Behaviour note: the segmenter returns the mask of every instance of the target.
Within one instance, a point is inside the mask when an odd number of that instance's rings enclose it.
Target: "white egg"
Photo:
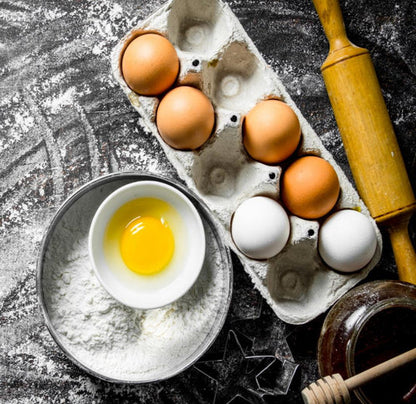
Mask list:
[[[320,229],[319,236],[319,252],[323,260],[331,267],[336,270],[344,272],[353,272],[362,268],[368,264],[374,255],[376,250],[377,242],[375,230],[371,222],[365,215],[353,210],[341,210],[331,215],[323,224]]]
[[[249,257],[256,259],[265,259],[273,257],[283,249],[288,239],[290,231],[290,225],[288,217],[285,211],[279,203],[267,197],[257,196],[246,200],[238,207],[233,216],[231,227],[231,232],[234,242],[240,251]]]

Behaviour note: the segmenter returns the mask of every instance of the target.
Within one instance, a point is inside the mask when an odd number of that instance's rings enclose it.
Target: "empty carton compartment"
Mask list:
[[[232,42],[217,59],[208,62],[203,72],[204,91],[208,93],[216,106],[245,113],[249,111],[256,103],[260,99],[266,95],[270,89],[267,77],[262,69],[256,56],[250,51],[245,43],[239,42]]]
[[[236,194],[236,186],[239,173],[245,163],[246,157],[241,151],[241,145],[239,128],[233,127],[225,127],[214,135],[210,141],[201,151],[198,157],[194,160],[192,168],[192,176],[196,186],[201,193],[205,195],[213,195],[225,198],[229,198]]]
[[[227,39],[231,33],[231,29],[223,11],[220,3],[207,0],[194,1],[192,0],[173,0],[170,6],[171,9],[168,18],[168,26],[169,38],[173,44],[183,51],[203,55],[212,53],[219,48]]]

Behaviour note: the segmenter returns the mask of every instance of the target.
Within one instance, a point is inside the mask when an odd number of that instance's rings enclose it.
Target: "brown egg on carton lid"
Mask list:
[[[382,242],[380,234],[367,209],[346,177],[298,109],[280,81],[264,60],[228,5],[219,0],[198,2],[173,0],[168,2],[153,15],[141,22],[119,42],[112,54],[113,74],[148,128],[159,141],[161,146],[183,180],[207,205],[222,226],[225,240],[238,256],[257,289],[281,319],[292,324],[306,323],[325,311],[340,297],[365,277],[380,259]],[[190,86],[201,91],[213,106],[215,113],[215,124],[209,138],[197,147],[172,147],[164,141],[157,126],[157,111],[163,97],[142,96],[132,91],[124,80],[120,67],[120,55],[134,32],[158,32],[172,43],[179,59],[180,70],[176,80],[169,90],[185,86]],[[376,239],[374,254],[364,266],[355,272],[345,273],[332,269],[319,252],[318,245],[320,230],[328,215],[346,209],[358,209],[371,225]],[[321,217],[303,218],[291,211],[290,206],[285,206],[280,187],[282,177],[292,162],[310,154],[322,159],[335,171],[341,192],[331,199],[330,208]],[[232,218],[240,206],[252,197],[268,197],[282,206],[288,218],[289,230],[286,243],[284,226],[276,254],[259,259],[249,257],[238,248],[231,234]],[[283,104],[284,109],[292,111],[297,118],[289,120],[289,127],[294,128],[288,152],[274,161],[262,161],[244,145],[244,120],[255,107],[271,99]],[[292,124],[298,121],[300,131]]]

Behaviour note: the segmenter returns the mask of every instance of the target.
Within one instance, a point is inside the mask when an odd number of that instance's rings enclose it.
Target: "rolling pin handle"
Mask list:
[[[320,19],[330,46],[329,54],[335,51],[352,45],[346,35],[345,27],[340,6],[338,0],[312,0],[316,9]]]
[[[408,232],[409,216],[399,217],[397,221],[389,225],[388,230],[397,266],[399,277],[400,280],[414,284],[416,284],[416,254],[414,249]]]

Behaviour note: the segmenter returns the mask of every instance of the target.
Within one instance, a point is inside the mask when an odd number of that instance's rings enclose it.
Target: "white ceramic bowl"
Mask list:
[[[185,294],[191,287],[197,279],[203,264],[205,255],[205,234],[202,221],[195,207],[185,195],[172,186],[157,181],[140,181],[123,186],[108,196],[99,207],[92,221],[89,233],[89,253],[92,264],[97,277],[103,286],[115,299],[128,306],[141,309],[151,309],[161,307],[173,302]],[[178,229],[172,229],[175,240],[175,250],[173,258],[166,269],[152,276],[140,275],[131,271],[126,267],[121,267],[108,258],[108,254],[104,254],[104,238],[108,223],[119,208],[128,202],[139,198],[154,198],[162,200],[175,209],[181,218],[182,226]]]

